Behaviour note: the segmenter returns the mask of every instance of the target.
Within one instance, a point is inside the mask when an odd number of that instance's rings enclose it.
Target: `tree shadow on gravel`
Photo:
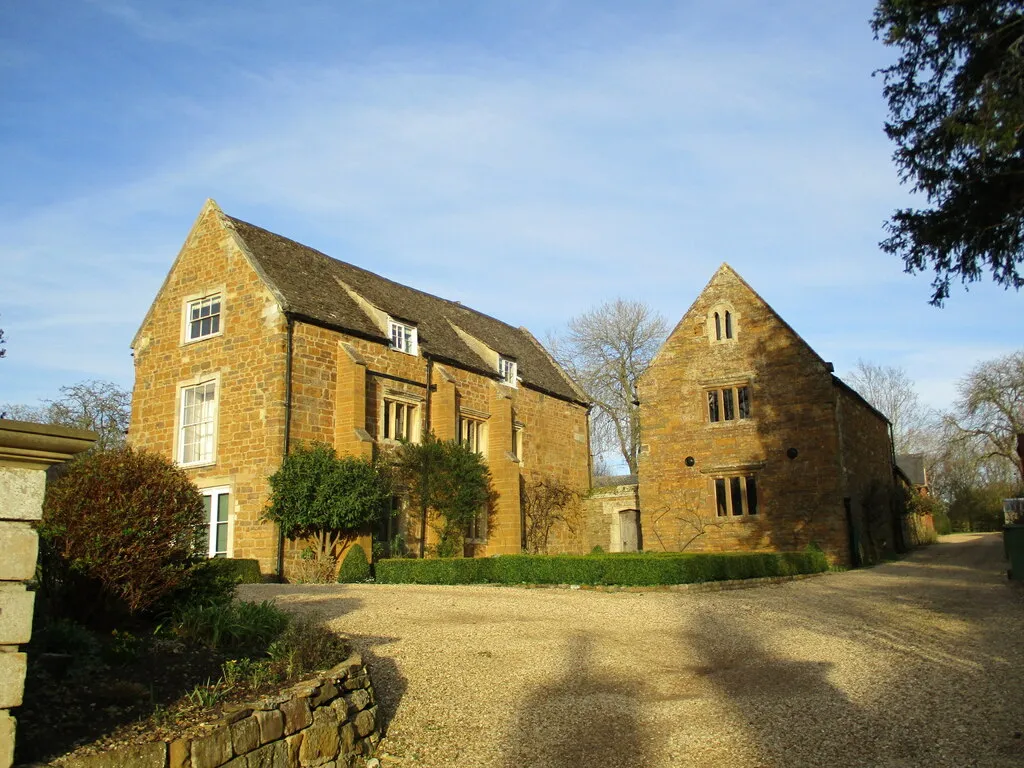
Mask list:
[[[588,635],[578,634],[570,640],[563,664],[565,671],[558,680],[539,687],[527,698],[506,735],[505,765],[509,768],[535,767],[556,768],[613,768],[617,766],[641,766],[646,764],[644,742],[638,720],[638,711],[642,696],[642,684],[626,677],[613,678],[600,672],[592,657],[593,641]]]
[[[765,766],[888,765],[913,756],[900,753],[899,740],[888,737],[899,730],[899,722],[882,723],[828,680],[831,663],[791,660],[774,655],[737,620],[720,614],[698,614],[682,639],[699,661],[691,671],[726,702],[746,731]]]

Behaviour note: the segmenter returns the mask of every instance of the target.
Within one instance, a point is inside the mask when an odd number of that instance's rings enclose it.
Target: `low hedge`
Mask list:
[[[260,569],[259,561],[255,559],[231,558],[213,558],[207,561],[204,565],[227,578],[231,579],[237,584],[256,584],[264,582]]]
[[[604,555],[508,555],[476,559],[382,559],[375,564],[377,583],[450,584],[555,584],[653,586],[783,576],[822,572],[829,568],[823,552],[816,548],[797,553],[729,553],[725,554],[639,553]]]

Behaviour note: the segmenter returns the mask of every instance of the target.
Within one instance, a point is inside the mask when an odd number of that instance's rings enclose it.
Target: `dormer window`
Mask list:
[[[499,357],[498,366],[499,375],[504,383],[513,387],[517,386],[517,363],[513,360],[503,357]]]
[[[389,318],[389,334],[391,342],[391,348],[404,353],[412,355],[418,355],[417,333],[417,329],[413,326]]]
[[[186,341],[194,341],[219,334],[221,329],[221,295],[217,293],[187,303],[186,316]]]

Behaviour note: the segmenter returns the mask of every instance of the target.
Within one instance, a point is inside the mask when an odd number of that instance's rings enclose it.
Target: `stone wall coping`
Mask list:
[[[638,484],[626,484],[626,485],[594,487],[589,494],[589,498],[598,498],[611,497],[625,495],[633,495],[637,492]]]
[[[37,469],[44,469],[52,465],[66,461],[75,455],[89,449],[99,436],[93,431],[62,426],[2,419],[0,423],[0,465],[12,466],[27,465]]]

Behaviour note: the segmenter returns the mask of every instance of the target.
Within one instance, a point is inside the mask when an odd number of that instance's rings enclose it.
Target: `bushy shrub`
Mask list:
[[[346,536],[370,526],[383,518],[390,508],[391,491],[389,477],[380,465],[367,459],[351,456],[338,457],[330,445],[315,443],[310,445],[298,445],[287,456],[279,469],[269,479],[271,490],[270,504],[265,515],[267,519],[277,524],[285,537],[309,540],[316,559],[330,560],[332,565],[336,545]]]
[[[174,619],[174,631],[185,641],[205,645],[213,649],[246,652],[257,652],[264,649],[284,632],[289,623],[289,616],[269,601],[259,602],[234,601],[226,604],[188,605],[181,609]]]
[[[63,475],[47,488],[43,519],[39,526],[43,556],[43,589],[48,600],[57,603],[62,613],[97,620],[112,616],[141,614],[184,582],[204,516],[202,496],[184,472],[162,456],[129,448],[89,453],[69,465]]]
[[[484,458],[456,440],[440,441],[431,432],[420,443],[402,443],[390,457],[397,490],[406,500],[408,509],[420,518],[420,557],[425,553],[426,528],[429,523],[438,536],[433,552],[443,559],[463,554],[465,540],[471,529],[492,515],[496,496],[491,486],[491,475]]]
[[[254,559],[205,558],[194,563],[188,570],[182,583],[153,607],[152,612],[160,616],[172,615],[189,605],[227,604],[234,598],[236,587],[240,584],[263,583],[258,561]]]
[[[354,544],[348,551],[342,562],[337,581],[341,583],[351,583],[367,581],[370,577],[370,567],[363,549],[360,544]]]
[[[286,629],[268,648],[268,654],[273,663],[282,667],[282,673],[289,677],[307,672],[330,667],[345,659],[350,651],[344,639],[332,631],[323,624],[321,617],[315,614],[294,616]]]
[[[376,563],[376,580],[381,583],[457,584],[490,583],[514,584],[518,583],[644,586],[664,585],[791,575],[822,572],[829,567],[821,550],[809,549],[800,553],[730,553],[726,554],[648,553],[543,556],[539,555],[506,555],[492,558],[470,559],[407,560],[389,559]]]

